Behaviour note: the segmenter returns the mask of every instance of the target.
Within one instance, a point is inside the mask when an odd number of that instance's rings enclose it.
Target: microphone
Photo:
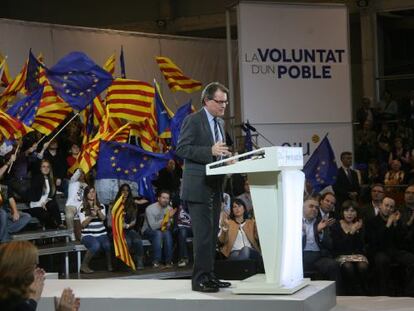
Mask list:
[[[256,128],[251,125],[250,124],[248,120],[247,121],[245,124],[246,127],[250,130],[256,132]]]

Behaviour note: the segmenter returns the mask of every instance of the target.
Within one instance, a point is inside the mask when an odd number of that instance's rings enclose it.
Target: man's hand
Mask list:
[[[57,178],[56,181],[56,186],[58,187],[62,184],[62,180],[59,178]]]
[[[211,149],[212,151],[212,155],[215,156],[231,156],[231,152],[230,152],[228,147],[225,143],[221,142],[218,142],[214,144]]]
[[[62,293],[62,294],[59,300],[56,296],[55,299],[55,310],[60,311],[70,311],[79,310],[80,303],[80,299],[75,297],[74,293],[73,293],[72,289],[68,288],[65,288]]]
[[[334,218],[331,218],[327,219],[322,219],[319,223],[317,227],[317,230],[319,233],[323,231],[325,228],[330,226],[335,223],[335,219]]]
[[[28,149],[28,153],[32,153],[37,149],[38,145],[39,144],[35,143]]]
[[[9,162],[10,164],[14,162],[15,162],[16,158],[16,154],[12,154],[10,157]]]

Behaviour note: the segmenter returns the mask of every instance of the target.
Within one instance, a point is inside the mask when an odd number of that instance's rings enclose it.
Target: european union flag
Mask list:
[[[187,103],[179,107],[174,116],[171,120],[171,145],[173,146],[177,146],[178,140],[180,133],[182,124],[186,116],[190,115],[192,112],[192,102],[190,98],[190,101]]]
[[[93,99],[109,86],[112,82],[113,78],[111,74],[106,71],[95,63],[85,54],[81,52],[72,52],[60,59],[58,63],[51,68],[46,70],[46,75],[56,92],[74,109],[80,111],[93,101]]]
[[[39,61],[35,57],[30,48],[29,53],[29,55],[27,69],[26,77],[25,86],[29,94],[38,89],[40,85],[39,82],[39,68],[41,65]]]
[[[145,198],[151,203],[155,202],[156,201],[156,197],[152,183],[152,179],[148,177],[145,177],[141,179],[138,185],[138,191],[139,195]]]
[[[164,154],[153,153],[144,150],[139,147],[125,143],[120,143],[112,141],[101,141],[97,165],[97,172],[96,179],[104,179],[108,178],[113,179],[123,179],[137,182],[139,184],[142,178],[146,177],[151,179],[160,170],[165,167],[168,161],[172,157],[170,153]]]
[[[154,81],[155,87],[155,91],[154,100],[156,112],[156,118],[158,131],[158,135],[160,135],[166,131],[170,128],[171,117],[169,112],[166,107],[165,103],[161,95],[160,91],[159,86],[155,80]]]
[[[335,183],[336,181],[337,167],[333,150],[327,136],[326,135],[319,145],[315,150],[305,165],[303,169],[307,180],[311,183],[314,190],[318,192],[326,187]]]
[[[24,98],[15,104],[6,111],[9,115],[16,118],[22,122],[26,125],[30,127],[34,121],[37,112],[42,96],[44,87],[42,86],[36,90],[30,95]]]

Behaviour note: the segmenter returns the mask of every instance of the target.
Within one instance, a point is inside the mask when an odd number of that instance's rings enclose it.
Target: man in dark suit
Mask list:
[[[341,158],[342,166],[338,169],[336,182],[333,186],[337,200],[337,205],[341,206],[344,201],[348,200],[352,200],[357,201],[359,195],[360,189],[360,185],[358,177],[357,172],[351,168],[352,164],[352,153],[347,151],[342,152],[340,158]]]
[[[371,186],[371,192],[370,190],[371,197],[371,201],[362,207],[361,210],[360,214],[364,222],[366,223],[379,214],[380,207],[385,194],[384,186],[381,184],[375,184]]]
[[[224,115],[225,108],[228,103],[228,89],[216,81],[206,86],[201,95],[202,109],[186,118],[183,123],[176,151],[177,155],[184,159],[184,166],[181,190],[181,199],[187,203],[192,221],[193,235],[194,263],[192,279],[192,289],[196,291],[209,292],[216,292],[223,287],[229,287],[231,283],[219,281],[213,272],[217,237],[218,233],[223,189],[224,176],[206,176],[206,165],[223,157],[231,155],[225,143],[224,121],[220,118]]]

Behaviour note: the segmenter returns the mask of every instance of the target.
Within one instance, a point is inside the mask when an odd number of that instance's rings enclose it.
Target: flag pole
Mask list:
[[[12,162],[11,163],[7,171],[8,175],[9,174],[14,163],[14,161]],[[14,155],[17,156],[17,153],[19,149],[20,145],[18,144],[15,151]]]
[[[3,61],[0,65],[1,65],[0,72],[0,81],[1,79],[1,78],[5,69],[6,63],[6,59],[7,61],[8,56],[6,55],[3,60]]]
[[[49,141],[51,141],[57,137],[66,127],[68,125],[81,113],[79,112],[77,112],[69,121],[65,123],[62,127]],[[37,143],[38,144],[47,136],[43,136]]]

